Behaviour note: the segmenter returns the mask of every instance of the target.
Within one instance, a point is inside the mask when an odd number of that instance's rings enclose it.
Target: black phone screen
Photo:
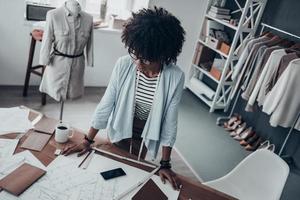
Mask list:
[[[107,170],[109,171],[100,172],[100,173],[105,180],[107,180],[121,176],[127,175],[126,174],[123,170],[122,168],[115,168],[117,169]]]

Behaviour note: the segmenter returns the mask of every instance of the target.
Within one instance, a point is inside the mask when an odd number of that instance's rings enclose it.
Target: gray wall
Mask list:
[[[284,30],[298,35],[300,36],[300,22],[299,24],[300,14],[299,10],[300,8],[300,1],[298,0],[268,0],[268,2],[263,16],[262,21],[266,23]]]

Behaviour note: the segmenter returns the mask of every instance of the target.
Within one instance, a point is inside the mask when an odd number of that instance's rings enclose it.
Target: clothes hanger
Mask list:
[[[295,43],[295,44],[290,47],[290,48],[295,49],[296,49],[300,50],[300,43]]]
[[[285,48],[289,48],[296,43],[287,39],[283,39],[278,45]]]
[[[268,32],[262,36],[265,36],[271,38],[275,37],[274,36],[274,34],[270,32]]]

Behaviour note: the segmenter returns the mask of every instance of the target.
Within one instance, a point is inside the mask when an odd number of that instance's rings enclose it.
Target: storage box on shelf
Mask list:
[[[225,54],[228,55],[230,50],[230,45],[224,42],[222,42],[220,46],[220,51]]]
[[[227,7],[223,8],[211,6],[213,1],[209,0],[207,9],[200,33],[200,35],[196,42],[196,47],[192,63],[189,72],[189,78],[186,87],[188,88],[197,96],[210,107],[210,112],[212,112],[216,109],[227,109],[231,99],[230,96],[233,90],[236,81],[231,79],[230,75],[233,70],[235,62],[239,58],[234,53],[238,46],[242,44],[246,37],[254,34],[256,30],[266,4],[267,0],[235,0],[236,8],[231,8]],[[207,77],[215,82],[217,86],[213,91],[214,95],[209,98],[198,91],[195,85],[195,76],[201,83],[197,86],[202,85],[202,89],[205,88],[203,78]],[[231,41],[226,39],[226,34],[228,30],[234,36],[231,36]],[[217,59],[222,60],[222,65],[217,65],[213,62]]]
[[[208,35],[207,44],[207,45],[214,49],[219,49],[220,47],[221,42],[217,39],[213,37],[209,36]]]

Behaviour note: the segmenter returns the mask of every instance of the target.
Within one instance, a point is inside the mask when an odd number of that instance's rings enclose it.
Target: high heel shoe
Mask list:
[[[247,128],[246,130],[239,134],[235,136],[234,137],[235,140],[239,141],[243,140],[248,137],[252,137],[250,136],[254,134],[253,130],[252,132],[252,127]]]
[[[230,133],[230,136],[233,137],[242,133],[246,128],[246,122],[245,122],[241,125],[239,126],[241,127],[239,127],[235,130]]]
[[[244,146],[248,146],[246,145],[251,144],[257,140],[259,136],[255,133],[250,137],[250,136],[241,141],[240,140],[240,145]]]
[[[227,127],[234,125],[232,124],[238,120],[241,120],[241,115],[240,115],[236,113],[226,122],[224,122],[223,127],[225,128],[229,128]]]
[[[258,148],[262,141],[262,138],[260,137],[251,145],[249,144],[244,148],[248,151],[254,151]]]
[[[233,131],[239,127],[242,123],[242,120],[236,120],[238,121],[234,122],[232,126],[228,126],[228,127],[224,129],[227,131]]]

